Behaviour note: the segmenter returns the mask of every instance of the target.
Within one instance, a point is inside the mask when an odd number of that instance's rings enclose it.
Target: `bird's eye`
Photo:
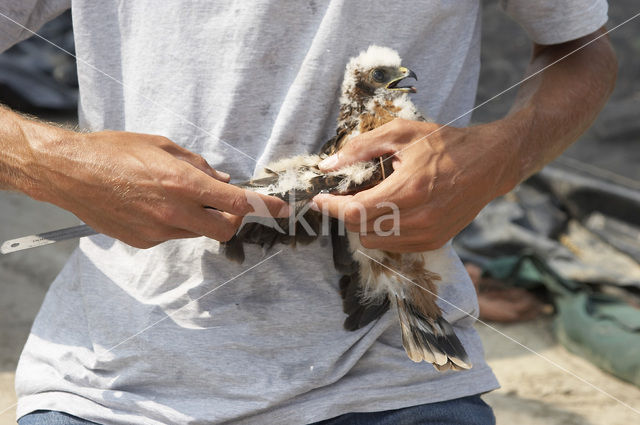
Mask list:
[[[374,69],[371,74],[372,78],[377,82],[383,82],[385,78],[385,74],[383,70],[379,69]]]

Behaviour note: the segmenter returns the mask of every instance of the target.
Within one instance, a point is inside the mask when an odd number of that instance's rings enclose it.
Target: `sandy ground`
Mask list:
[[[485,399],[494,409],[498,424],[541,425],[594,425],[598,424],[621,425],[640,423],[640,389],[617,379],[600,370],[587,361],[570,353],[556,342],[551,332],[551,321],[546,318],[527,323],[514,325],[478,324],[477,327],[482,336],[488,360],[503,388],[487,395]],[[498,330],[519,343],[514,342],[497,332]],[[533,353],[518,344],[522,344],[538,354]],[[635,410],[626,407],[621,403],[625,403]]]
[[[494,325],[494,329],[477,324],[484,341],[488,359],[503,387],[485,397],[495,410],[499,424],[540,425],[594,424],[625,425],[640,422],[640,414],[621,404],[617,399],[640,411],[640,389],[612,377],[580,358],[569,353],[554,340],[548,318],[517,325]],[[0,425],[15,424],[13,378],[17,360],[47,288],[74,247],[75,242],[66,242],[0,257],[0,413]],[[638,136],[640,127],[637,119],[640,108],[640,91],[636,75],[640,65],[640,38],[637,22],[618,30],[611,37],[618,52],[621,72],[616,92],[596,123],[582,141],[568,150],[567,156],[585,161],[636,180],[640,180]],[[522,74],[528,54],[526,37],[517,27],[498,12],[496,2],[486,2],[483,42],[483,65],[478,98],[478,104],[516,81]],[[75,217],[50,205],[38,203],[18,194],[0,192],[0,240],[77,224]],[[483,122],[499,117],[509,108],[515,91],[505,94],[499,101],[488,104],[474,113],[474,121]],[[620,0],[611,4],[611,26],[637,13],[636,0]],[[497,332],[503,332],[543,356],[536,355]]]

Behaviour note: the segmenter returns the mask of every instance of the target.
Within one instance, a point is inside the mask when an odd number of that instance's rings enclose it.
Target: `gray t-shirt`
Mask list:
[[[461,310],[440,302],[446,319],[453,324],[474,365],[470,371],[438,373],[430,364],[413,364],[404,352],[394,311],[357,332],[345,332],[336,271],[332,267],[330,241],[325,237],[310,245],[283,249],[281,253],[260,263],[282,246],[265,253],[255,246],[248,247],[244,266],[226,262],[216,241],[204,238],[171,241],[148,250],[137,250],[104,235],[83,239],[49,290],[25,347],[17,370],[18,416],[39,409],[61,410],[103,424],[220,423],[302,424],[354,411],[378,411],[456,398],[496,389],[497,382],[483,358],[481,343],[472,325],[478,309],[473,287],[450,243],[434,253],[430,268],[443,276],[439,294]],[[202,155],[215,167],[231,173],[233,179],[246,179],[267,162],[288,155],[313,152],[334,133],[339,89],[346,60],[373,43],[398,49],[405,65],[418,73],[418,93],[411,97],[425,114],[444,124],[471,109],[479,71],[480,1],[401,1],[397,2],[256,0],[250,2],[141,0],[127,2],[76,0],[72,2],[80,87],[80,126],[91,130],[114,129],[163,135]],[[605,0],[537,1],[521,0],[504,5],[536,41],[543,43],[563,42],[593,32],[608,19]],[[70,5],[71,1],[4,0],[0,11],[34,30]],[[0,51],[29,34],[0,16]],[[454,124],[464,127],[467,116]]]

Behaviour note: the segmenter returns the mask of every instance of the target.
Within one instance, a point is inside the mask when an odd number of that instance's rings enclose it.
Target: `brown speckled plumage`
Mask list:
[[[337,219],[331,219],[331,232],[334,264],[337,271],[343,274],[339,283],[344,313],[348,314],[344,324],[346,330],[354,331],[365,327],[385,314],[391,306],[395,307],[400,323],[402,343],[410,359],[416,362],[425,361],[431,363],[438,371],[470,369],[471,365],[464,349],[451,326],[442,316],[442,312],[437,303],[437,282],[442,279],[437,272],[428,269],[426,252],[402,254],[367,249],[360,245],[359,235],[350,232],[346,235],[340,234]],[[400,65],[400,59],[396,52],[390,49],[372,46],[350,61],[345,72],[336,135],[322,146],[319,158],[334,154],[346,146],[353,137],[381,126],[398,117],[413,120],[426,120],[417,110],[407,95],[416,90],[412,87],[399,87],[397,82],[416,75]],[[316,237],[303,229],[297,229],[296,235],[281,234],[273,229],[253,223],[244,227],[227,246],[227,254],[230,258],[241,259],[237,252],[242,252],[242,243],[257,243],[268,248],[277,243],[310,243]],[[315,193],[337,187],[337,181],[314,175],[315,180],[302,195],[303,202],[308,202]],[[243,184],[249,188],[263,187],[278,181],[286,173],[275,164],[266,180],[254,180]],[[315,224],[314,230],[317,234],[321,217],[315,211],[308,211],[304,219]],[[352,190],[362,190],[381,180],[379,175],[367,180],[366,184],[352,185]],[[379,173],[386,175],[392,172],[389,161],[383,161],[384,169],[378,168]],[[289,220],[282,219],[277,221],[286,232]],[[387,77],[377,80],[375,71]],[[273,193],[287,199],[286,195]],[[300,202],[300,194],[295,199]]]

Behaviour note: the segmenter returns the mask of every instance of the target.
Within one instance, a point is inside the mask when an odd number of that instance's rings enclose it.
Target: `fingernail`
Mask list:
[[[311,201],[310,205],[309,206],[310,209],[315,211],[320,212],[320,208],[319,207],[316,203],[315,201]]]
[[[290,216],[292,212],[292,208],[289,204],[285,205],[278,211],[277,217],[281,218],[288,217]]]
[[[221,171],[216,170],[217,174],[223,179],[228,180],[230,179],[230,175],[228,173]]]
[[[329,169],[335,167],[336,164],[337,166],[338,160],[338,155],[334,154],[325,159],[318,164],[319,169]]]

